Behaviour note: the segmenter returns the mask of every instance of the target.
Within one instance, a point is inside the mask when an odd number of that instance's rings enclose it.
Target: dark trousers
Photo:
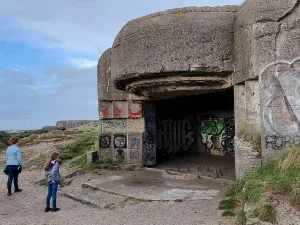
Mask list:
[[[11,192],[12,182],[14,183],[15,190],[16,189],[18,189],[18,178],[19,174],[18,170],[12,170],[8,171],[8,176],[7,187],[9,192]]]
[[[49,208],[50,208],[50,200],[52,196],[52,202],[53,208],[56,208],[56,201],[58,186],[58,182],[52,183],[53,182],[48,182],[48,194],[46,200],[46,207]]]

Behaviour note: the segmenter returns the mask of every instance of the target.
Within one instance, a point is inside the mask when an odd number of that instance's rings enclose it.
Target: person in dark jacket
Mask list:
[[[20,192],[23,190],[19,188],[18,183],[18,178],[19,174],[24,167],[24,163],[22,159],[22,155],[21,150],[18,146],[19,140],[20,139],[16,137],[12,137],[10,140],[11,146],[7,148],[6,153],[6,166],[4,170],[4,174],[8,175],[7,187],[8,191],[7,195],[11,197],[12,191],[11,193],[12,184],[13,182],[15,188],[14,192]]]
[[[60,210],[60,208],[57,208],[56,205],[56,201],[58,186],[60,178],[59,169],[59,163],[57,162],[59,155],[57,152],[53,152],[50,156],[50,160],[46,162],[45,166],[44,167],[45,173],[45,177],[47,181],[48,187],[48,193],[46,199],[46,205],[45,212],[49,212],[50,211],[55,212]],[[50,205],[50,200],[52,197],[52,203],[53,207],[51,210]]]

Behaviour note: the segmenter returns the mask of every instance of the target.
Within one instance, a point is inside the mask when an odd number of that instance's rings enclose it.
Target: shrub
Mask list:
[[[6,148],[6,144],[5,144],[1,142],[0,143],[0,149],[5,149]]]
[[[300,202],[300,184],[299,180],[300,174],[300,147],[295,147],[283,151],[267,165],[261,167],[249,173],[246,177],[231,184],[227,188],[225,192],[225,196],[231,196],[241,203],[241,208],[246,202],[250,202],[256,206],[256,215],[262,220],[274,223],[276,218],[276,210],[272,205],[268,203],[267,197],[270,192],[274,194],[280,194],[285,196],[290,199],[292,204],[295,205]]]

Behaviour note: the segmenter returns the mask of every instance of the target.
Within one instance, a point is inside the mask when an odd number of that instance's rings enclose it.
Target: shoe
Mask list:
[[[57,208],[53,208],[52,211],[53,212],[59,211],[61,209],[59,208],[55,207]]]
[[[46,207],[44,211],[44,212],[48,212],[53,210],[52,209],[47,207]]]
[[[20,188],[16,189],[15,190],[14,192],[16,193],[19,192],[22,192],[22,189],[18,189]]]
[[[10,191],[9,193],[8,191],[7,196],[11,196],[12,195]]]

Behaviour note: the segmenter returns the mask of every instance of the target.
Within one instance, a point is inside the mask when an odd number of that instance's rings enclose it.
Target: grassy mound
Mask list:
[[[95,149],[96,150],[97,148],[99,132],[99,128],[98,127],[88,126],[82,126],[84,127],[79,128],[85,132],[83,132],[78,134],[74,134],[75,140],[74,142],[67,143],[59,145],[60,160],[61,159],[63,161],[71,159],[73,159],[84,154],[86,154],[86,150],[87,151]]]
[[[296,207],[300,207],[300,147],[293,147],[295,148],[288,149],[279,154],[276,158],[267,165],[259,168],[250,173],[244,178],[239,180],[228,186],[225,194],[226,198],[234,199],[238,207],[243,208],[243,207],[247,201],[255,206],[254,214],[262,220],[274,223],[276,219],[276,211],[271,199],[275,195],[283,195]],[[238,223],[239,224],[244,224],[245,218]]]
[[[69,161],[69,165],[72,170],[77,170],[90,172],[91,171],[103,169],[113,169],[115,165],[112,160],[109,160],[98,162],[87,164],[87,151],[94,150],[98,150],[98,138],[100,133],[99,128],[94,126],[88,125],[83,126],[79,127],[75,130],[81,131],[83,132],[75,135],[75,141],[63,144],[59,146],[60,159],[63,163],[63,161]]]

